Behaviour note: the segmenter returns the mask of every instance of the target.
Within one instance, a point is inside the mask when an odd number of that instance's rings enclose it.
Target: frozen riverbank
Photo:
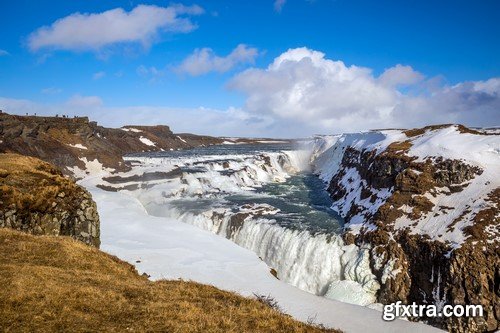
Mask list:
[[[384,322],[379,311],[360,306],[352,305],[316,296],[300,290],[273,277],[269,272],[269,267],[252,252],[242,248],[228,240],[193,226],[164,218],[150,216],[136,199],[124,193],[112,193],[96,188],[91,178],[80,182],[90,190],[97,204],[101,220],[101,237],[103,250],[135,265],[140,272],[146,272],[153,279],[175,279],[180,278],[214,285],[222,289],[234,291],[247,296],[256,294],[270,295],[276,299],[285,312],[302,321],[313,320],[324,325],[339,328],[347,332],[431,332],[439,331],[426,325],[399,320],[392,322]]]

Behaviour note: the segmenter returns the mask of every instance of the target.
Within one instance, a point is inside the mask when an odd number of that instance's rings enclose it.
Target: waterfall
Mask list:
[[[145,167],[181,168],[181,176],[142,190],[131,191],[143,204],[149,214],[156,216],[170,217],[222,236],[255,253],[270,267],[279,279],[311,293],[362,305],[367,305],[375,302],[375,294],[379,287],[370,269],[366,251],[352,245],[346,246],[338,234],[312,234],[306,230],[297,230],[281,226],[273,221],[273,215],[277,212],[274,207],[264,204],[247,205],[238,208],[223,206],[224,194],[247,193],[270,182],[284,182],[293,174],[310,168],[311,150],[298,150],[296,151],[264,152],[256,155],[234,155],[173,158],[135,158]],[[179,198],[183,200],[181,206],[177,205]],[[185,209],[188,205],[194,209]]]

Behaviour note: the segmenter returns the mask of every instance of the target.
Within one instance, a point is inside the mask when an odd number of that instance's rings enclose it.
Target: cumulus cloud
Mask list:
[[[278,122],[303,123],[306,129],[318,132],[340,132],[387,127],[409,127],[441,122],[460,122],[473,126],[499,125],[500,92],[499,79],[495,78],[487,81],[465,82],[451,87],[443,86],[424,91],[415,96],[397,89],[402,86],[406,87],[418,84],[423,84],[424,76],[408,66],[398,65],[388,69],[376,78],[371,69],[354,65],[348,66],[343,62],[327,59],[323,53],[305,48],[290,49],[280,55],[265,69],[253,68],[236,75],[229,84],[230,88],[243,92],[247,96],[244,108],[248,113],[271,116]]]
[[[150,5],[139,5],[129,12],[121,8],[117,8],[99,13],[75,13],[60,19],[48,26],[41,27],[32,33],[28,39],[29,49],[34,52],[43,49],[49,49],[79,51],[97,51],[107,46],[122,43],[139,43],[147,48],[156,38],[160,32],[186,33],[195,29],[196,25],[190,20],[190,16],[203,14],[203,9],[197,5],[187,6],[178,4],[165,7]]]
[[[166,106],[150,106],[118,107],[106,105],[100,97],[76,95],[67,101],[56,104],[42,104],[26,100],[0,98],[0,108],[9,113],[26,114],[53,115],[63,112],[68,115],[86,115],[106,126],[117,127],[127,124],[168,124],[176,131],[224,136],[289,137],[302,137],[318,133],[331,133],[350,132],[378,128],[404,128],[443,123],[460,123],[470,126],[499,126],[500,120],[500,77],[487,80],[462,82],[454,85],[445,85],[442,80],[431,78],[427,79],[409,66],[397,65],[387,69],[380,75],[375,75],[371,69],[329,59],[322,53],[305,48],[287,50],[265,68],[251,68],[235,76],[229,83],[230,88],[243,92],[247,97],[242,107],[223,110],[207,108],[174,108]],[[142,66],[137,71],[148,77],[159,71],[155,68]]]
[[[274,7],[275,11],[280,12],[281,12],[286,2],[286,0],[275,0],[274,3]]]
[[[255,48],[249,47],[244,44],[240,44],[227,55],[224,57],[217,56],[211,48],[205,48],[197,49],[182,62],[175,70],[179,73],[186,73],[192,76],[197,76],[212,72],[224,73],[230,70],[239,64],[254,64],[255,58],[259,55],[259,51]]]
[[[415,84],[424,80],[424,75],[416,71],[410,66],[405,66],[398,64],[395,66],[387,69],[380,75],[378,79],[382,85],[391,87],[404,86]]]

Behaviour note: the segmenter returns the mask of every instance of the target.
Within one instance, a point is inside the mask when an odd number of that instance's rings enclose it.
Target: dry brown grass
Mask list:
[[[24,212],[38,212],[43,213],[51,208],[51,204],[56,198],[59,193],[63,192],[68,196],[79,196],[81,191],[70,179],[64,177],[60,170],[48,163],[42,161],[36,158],[14,154],[0,154],[0,209],[8,209],[12,208]]]
[[[293,332],[318,332],[326,330],[298,322],[253,299],[246,298],[205,285],[180,281],[165,281],[153,282],[137,274],[133,266],[93,248],[66,237],[34,236],[7,229],[0,229],[0,331],[5,332]]]

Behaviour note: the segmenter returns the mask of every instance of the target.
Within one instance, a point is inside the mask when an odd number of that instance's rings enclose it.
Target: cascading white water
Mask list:
[[[296,151],[264,152],[260,154],[244,156],[238,155],[184,157],[180,158],[132,158],[140,161],[143,170],[181,168],[183,176],[158,183],[148,189],[130,192],[140,200],[150,215],[170,217],[199,227],[227,238],[239,245],[253,251],[276,272],[278,278],[308,292],[362,305],[367,305],[375,302],[375,294],[379,287],[370,269],[366,250],[360,249],[353,245],[346,246],[339,235],[332,233],[323,233],[313,234],[308,230],[287,228],[275,223],[273,217],[279,210],[267,204],[258,204],[236,208],[227,206],[223,195],[237,193],[252,192],[257,188],[271,182],[285,182],[292,174],[308,168],[311,155],[310,151]],[[196,209],[186,209],[190,205]],[[179,206],[179,199],[183,200]]]

